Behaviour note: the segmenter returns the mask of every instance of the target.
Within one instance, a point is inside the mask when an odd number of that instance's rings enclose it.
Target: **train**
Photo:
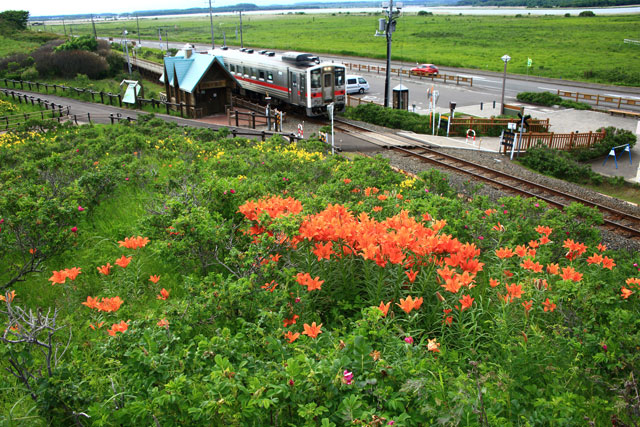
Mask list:
[[[208,50],[208,54],[218,57],[227,69],[236,79],[240,87],[241,94],[264,100],[269,97],[271,105],[301,110],[308,116],[318,116],[327,114],[327,106],[333,104],[335,113],[344,111],[346,102],[346,66],[331,62],[322,62],[318,56],[309,53],[297,52],[287,52],[280,54],[270,51],[244,48],[236,49],[222,47]]]

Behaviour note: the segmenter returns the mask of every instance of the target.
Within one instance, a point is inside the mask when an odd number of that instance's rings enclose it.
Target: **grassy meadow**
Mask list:
[[[290,144],[278,137],[264,142],[230,137],[226,130],[183,128],[146,116],[136,123],[107,126],[67,126],[39,133],[28,130],[0,135],[0,316],[3,333],[0,337],[0,425],[92,425],[295,426],[554,425],[632,425],[640,409],[637,399],[640,328],[640,254],[605,246],[597,226],[603,219],[595,210],[575,204],[561,212],[536,199],[505,198],[495,201],[473,193],[463,195],[449,185],[447,175],[432,169],[413,178],[394,171],[385,159],[326,155],[323,144],[313,140]]]
[[[525,16],[452,16],[438,15],[428,16],[404,15],[398,20],[397,29],[393,36],[392,56],[394,60],[405,61],[408,66],[416,62],[430,62],[438,65],[496,71],[503,70],[502,55],[507,54],[513,58],[509,64],[509,72],[527,74],[527,58],[532,58],[533,65],[529,70],[530,75],[636,86],[640,84],[640,57],[637,46],[623,43],[624,38],[637,38],[637,29],[640,25],[640,15],[629,15],[593,17]],[[289,14],[285,15],[244,16],[243,21],[243,45],[259,48],[286,49],[377,58],[386,58],[385,39],[374,35],[380,15],[370,14]],[[158,29],[168,30],[169,41],[199,42],[204,43],[210,42],[209,17],[196,18],[140,19],[140,32],[143,40],[158,40]],[[214,28],[217,46],[222,44],[222,33],[226,32],[228,45],[240,45],[240,39],[236,37],[237,16],[214,16]],[[96,23],[97,35],[104,37],[118,37],[126,27],[132,40],[137,40],[136,21]],[[73,25],[73,34],[90,34],[91,25]],[[51,30],[63,33],[63,26],[47,26]]]

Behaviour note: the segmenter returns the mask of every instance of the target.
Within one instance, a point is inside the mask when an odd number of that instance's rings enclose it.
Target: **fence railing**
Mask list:
[[[47,120],[55,120],[59,121],[64,117],[69,116],[70,112],[70,107],[52,103],[42,99],[27,95],[19,94],[13,91],[2,89],[0,91],[6,98],[11,97],[21,103],[41,106],[42,110],[34,112],[0,116],[0,130],[7,130],[12,129],[32,119]]]
[[[110,92],[96,91],[88,88],[68,87],[70,86],[8,79],[0,79],[6,88],[10,88],[34,91],[47,94],[58,94],[58,89],[63,96],[67,93],[78,95],[85,94],[89,94],[92,102],[98,102],[107,105],[123,107],[122,94],[114,94]],[[181,117],[192,117],[197,118],[202,117],[202,110],[184,102],[178,103],[173,103],[166,100],[146,99],[136,97],[136,106],[151,105],[153,110],[160,109],[166,111],[166,114],[171,114],[171,110],[177,111]]]
[[[617,96],[594,94],[566,91],[558,89],[557,93],[559,96],[573,100],[577,102],[582,101],[589,103],[593,103],[597,106],[603,105],[614,106],[619,109],[622,106],[627,106],[640,107],[640,100],[625,98]]]
[[[455,118],[455,117],[451,120],[450,129],[450,134],[456,134],[465,135],[468,130],[471,129],[479,133],[485,134],[489,134],[493,131],[495,135],[495,128],[506,129],[509,123],[513,123],[520,124],[520,118],[483,118],[469,117]],[[529,119],[529,126],[528,130],[531,132],[544,133],[548,132],[550,124],[549,119]]]
[[[461,83],[465,83],[472,87],[473,85],[473,78],[464,76],[454,75],[449,75],[441,73],[434,75],[424,75],[420,73],[411,72],[411,69],[397,68],[390,67],[390,72],[398,76],[402,75],[411,78],[416,78],[420,80],[442,81],[443,83],[454,82],[458,85]],[[386,67],[368,64],[353,63],[345,62],[344,64],[351,71],[355,70],[358,71],[375,72],[379,74],[383,72],[386,73]]]
[[[531,132],[523,133],[520,145],[520,151],[525,151],[539,144],[546,146],[553,149],[568,151],[583,148],[588,148],[600,142],[606,135],[604,129],[602,132],[574,133],[567,134]]]

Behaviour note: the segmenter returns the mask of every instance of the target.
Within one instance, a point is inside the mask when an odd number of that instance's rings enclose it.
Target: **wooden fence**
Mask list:
[[[450,130],[450,134],[466,135],[467,130],[472,129],[478,133],[486,135],[494,133],[499,135],[500,131],[495,129],[506,129],[509,122],[512,123],[520,124],[520,119],[516,118],[487,118],[465,117],[454,117],[451,121]],[[540,133],[549,131],[549,119],[529,119],[529,131]]]
[[[426,76],[418,73],[411,72],[410,69],[398,68],[394,68],[390,68],[390,72],[398,76],[403,75],[410,79],[415,78],[422,80],[440,81],[444,83],[451,82],[455,82],[457,86],[461,83],[465,83],[472,87],[473,85],[473,78],[456,75],[439,74]],[[358,71],[375,72],[379,74],[382,72],[386,73],[386,67],[367,64],[353,63],[349,63],[345,62],[344,64],[351,71],[355,70]]]
[[[606,133],[604,130],[602,132],[574,133],[565,134],[549,133],[542,133],[530,132],[522,134],[522,140],[520,144],[520,150],[524,151],[537,145],[541,144],[550,148],[560,150],[567,151],[584,148],[588,148],[599,142],[605,137]]]
[[[30,103],[34,106],[37,105],[44,109],[35,112],[9,115],[0,116],[0,130],[7,130],[15,128],[24,123],[32,119],[47,120],[56,120],[59,122],[63,118],[69,116],[70,112],[69,106],[64,106],[49,102],[45,100],[24,94],[19,94],[13,91],[4,89],[0,91],[6,98],[10,97],[14,100],[18,100],[21,104],[23,102],[26,104]]]
[[[593,103],[597,106],[603,105],[612,106],[619,108],[622,106],[629,106],[640,107],[640,100],[626,98],[615,96],[611,96],[596,94],[591,94],[576,92],[566,91],[558,89],[557,93],[559,96],[573,100],[577,102],[583,101],[589,103]]]
[[[51,89],[51,94],[57,94],[59,89],[63,96],[68,93],[78,96],[78,95],[87,94],[91,97],[91,102],[99,102],[105,105],[116,105],[122,108],[122,95],[109,92],[97,91],[86,88],[68,87],[70,86],[8,79],[0,79],[6,88],[18,88],[24,90],[36,91],[42,93],[49,94]],[[180,103],[172,103],[165,100],[147,99],[136,97],[136,106],[151,105],[153,110],[164,109],[169,116],[171,110],[177,111],[181,117],[191,117],[198,118],[202,116],[202,110],[184,102]]]

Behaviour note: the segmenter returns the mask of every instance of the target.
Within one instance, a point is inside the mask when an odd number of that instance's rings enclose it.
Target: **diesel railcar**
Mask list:
[[[243,91],[248,91],[260,97],[270,96],[273,104],[286,104],[299,109],[303,109],[307,116],[318,116],[326,113],[328,104],[334,103],[334,111],[344,111],[346,99],[346,83],[345,78],[346,70],[344,65],[320,61],[319,57],[308,53],[294,52],[288,52],[280,54],[263,50],[257,51],[250,49],[230,49],[225,47],[209,50],[208,53],[222,59],[227,70],[235,77]]]

